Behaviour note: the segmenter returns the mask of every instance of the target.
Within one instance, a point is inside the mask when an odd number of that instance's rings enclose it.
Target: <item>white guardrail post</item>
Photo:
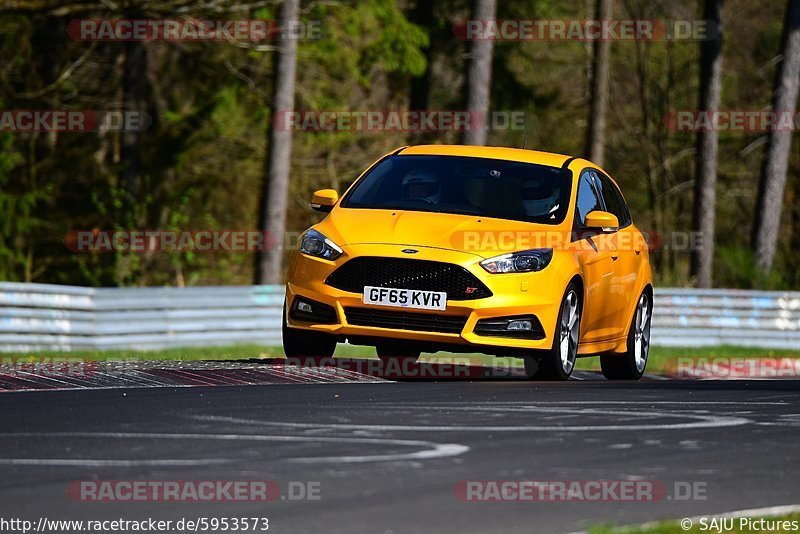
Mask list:
[[[283,286],[237,286],[142,288],[90,288],[41,284],[0,282],[0,352],[67,351],[116,349],[150,349],[248,343],[279,346],[281,313],[284,291]],[[800,349],[800,292],[774,292],[716,289],[706,290],[664,288],[656,291],[651,343],[663,346],[699,346],[732,345],[765,348]]]

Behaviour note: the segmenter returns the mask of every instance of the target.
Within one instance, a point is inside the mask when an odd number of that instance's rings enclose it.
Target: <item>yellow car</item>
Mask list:
[[[283,323],[283,346],[287,356],[331,356],[338,342],[374,346],[380,358],[418,358],[421,352],[475,352],[523,358],[528,376],[546,379],[569,379],[577,357],[599,355],[604,376],[611,379],[637,379],[642,377],[648,358],[653,291],[647,244],[632,220],[620,189],[601,168],[584,159],[523,149],[468,146],[424,145],[398,148],[373,163],[340,198],[334,189],[315,191],[310,207],[328,215],[304,233],[289,263]]]

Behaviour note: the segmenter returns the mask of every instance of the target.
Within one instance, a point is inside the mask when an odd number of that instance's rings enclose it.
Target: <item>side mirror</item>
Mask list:
[[[609,233],[618,230],[619,226],[619,222],[617,216],[605,211],[596,210],[589,213],[586,217],[584,226],[589,229],[599,230],[605,233]]]
[[[314,192],[312,198],[310,205],[313,210],[329,213],[338,201],[338,191],[331,189],[322,189]]]

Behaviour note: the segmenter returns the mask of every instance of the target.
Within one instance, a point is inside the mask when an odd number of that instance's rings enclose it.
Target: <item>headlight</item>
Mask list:
[[[316,230],[310,229],[303,235],[300,246],[300,252],[312,256],[330,260],[334,260],[340,256],[343,252],[341,248],[325,236]]]
[[[553,249],[534,249],[532,250],[523,251],[501,255],[483,261],[480,264],[487,272],[496,274],[503,273],[532,272],[544,269],[551,261],[553,254]]]

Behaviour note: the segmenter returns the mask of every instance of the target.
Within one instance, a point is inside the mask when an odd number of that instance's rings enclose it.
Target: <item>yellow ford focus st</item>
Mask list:
[[[633,221],[619,188],[604,171],[587,160],[523,149],[433,145],[398,148],[377,161],[340,197],[334,189],[314,192],[311,207],[328,215],[304,233],[290,261],[283,321],[283,343],[286,356],[331,356],[338,342],[375,346],[380,358],[417,358],[424,351],[476,352],[523,358],[529,376],[546,379],[569,379],[577,357],[599,355],[604,376],[611,379],[640,379],[645,369],[649,348],[653,290],[647,243]]]

